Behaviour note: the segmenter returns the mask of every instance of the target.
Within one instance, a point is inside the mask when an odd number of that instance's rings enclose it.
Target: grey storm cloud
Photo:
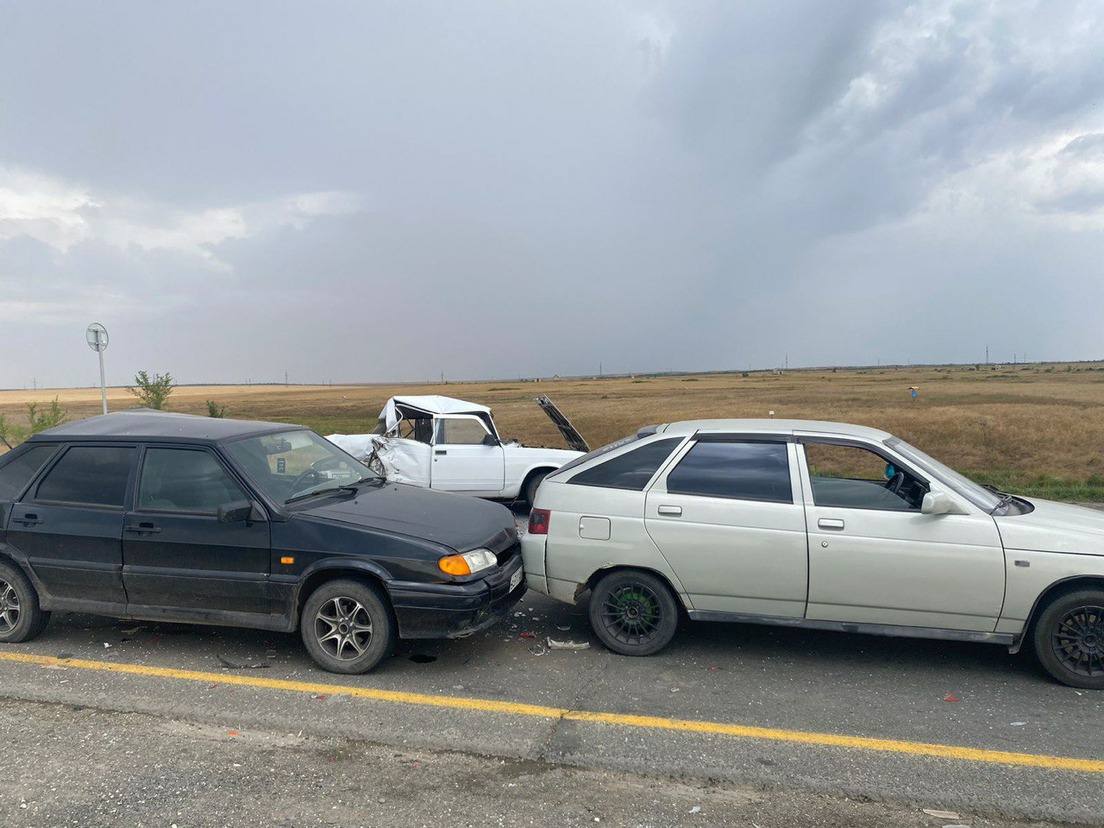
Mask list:
[[[359,381],[593,373],[601,362],[607,371],[740,368],[791,365],[978,359],[985,349],[1054,358],[1104,357],[1098,309],[1104,299],[1104,51],[1104,10],[1097,3],[941,2],[644,3],[0,3],[0,324],[5,334],[0,386],[93,383],[96,363],[83,344],[84,325],[97,318],[113,332],[108,381],[122,383],[138,369],[168,370],[184,381],[236,381],[290,376],[299,381]]]

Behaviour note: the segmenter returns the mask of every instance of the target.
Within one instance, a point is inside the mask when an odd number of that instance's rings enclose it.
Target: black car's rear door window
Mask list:
[[[7,462],[0,466],[0,500],[11,500],[17,498],[31,481],[35,475],[53,455],[57,449],[56,445],[31,446],[10,459],[4,458]]]
[[[35,499],[41,501],[108,507],[123,507],[130,473],[137,450],[132,447],[100,446],[72,446],[48,472],[38,487]]]
[[[164,510],[214,514],[220,506],[246,499],[246,494],[212,454],[202,449],[150,448],[145,452],[138,492],[138,509],[150,511]]]

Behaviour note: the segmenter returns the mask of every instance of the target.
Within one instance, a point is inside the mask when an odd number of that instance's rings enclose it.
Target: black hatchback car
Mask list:
[[[392,650],[396,638],[464,637],[503,618],[526,590],[512,512],[488,501],[388,483],[324,438],[303,427],[138,410],[95,417],[45,431],[0,458],[0,642],[22,642],[40,633],[54,609],[145,620],[226,625],[300,633],[309,654],[324,669],[342,673],[364,673]]]

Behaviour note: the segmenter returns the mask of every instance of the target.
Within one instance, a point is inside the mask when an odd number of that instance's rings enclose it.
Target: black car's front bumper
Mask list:
[[[486,578],[461,584],[427,584],[412,582],[389,582],[388,589],[398,622],[399,637],[404,638],[456,638],[468,636],[504,619],[526,591],[524,576],[512,591],[508,587],[515,573],[522,571],[523,563],[520,554],[514,554]]]

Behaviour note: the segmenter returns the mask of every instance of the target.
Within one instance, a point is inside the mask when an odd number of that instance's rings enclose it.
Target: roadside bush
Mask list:
[[[211,400],[207,400],[206,403],[208,416],[214,418],[224,418],[226,413],[226,406]]]
[[[157,410],[161,410],[166,407],[166,403],[176,384],[168,372],[163,375],[155,373],[151,378],[145,370],[141,370],[136,374],[134,387],[128,387],[127,391],[136,397],[145,407]]]
[[[59,400],[56,396],[45,409],[40,409],[37,402],[27,402],[27,413],[28,427],[22,427],[8,421],[5,415],[0,415],[0,442],[10,450],[31,435],[54,427],[66,421],[69,413],[59,404]]]

